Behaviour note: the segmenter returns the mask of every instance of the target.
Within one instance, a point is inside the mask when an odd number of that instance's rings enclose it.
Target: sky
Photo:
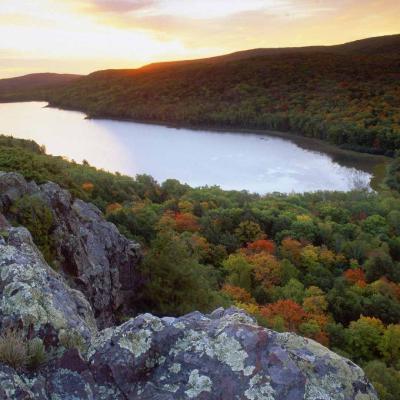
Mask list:
[[[37,72],[54,72],[87,74],[96,70],[110,68],[135,68],[150,62],[207,57],[250,48],[337,44],[368,37],[400,33],[400,0],[395,0],[0,0],[0,78],[4,78]]]

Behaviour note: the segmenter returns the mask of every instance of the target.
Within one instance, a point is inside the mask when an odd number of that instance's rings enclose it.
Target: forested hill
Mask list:
[[[56,106],[84,111],[93,117],[107,117],[200,127],[281,130],[327,140],[338,145],[360,151],[392,155],[400,146],[400,35],[367,39],[336,46],[331,46],[279,49],[257,49],[201,60],[153,64],[138,69],[99,71],[53,88],[20,92],[2,90],[0,80],[0,101],[23,100],[45,100]]]
[[[174,62],[163,62],[150,64],[143,67],[147,69],[157,67],[198,63],[215,63],[239,60],[261,56],[270,55],[277,55],[295,53],[302,53],[304,54],[318,52],[327,53],[348,54],[369,55],[374,54],[399,55],[400,51],[400,35],[388,35],[390,36],[376,37],[349,42],[344,44],[327,46],[313,46],[297,47],[275,48],[260,48],[235,52],[225,55],[193,60],[186,60]]]
[[[24,90],[28,90],[46,87],[50,87],[59,85],[71,82],[76,79],[81,77],[83,75],[69,74],[45,73],[34,73],[15,78],[0,79],[0,93],[10,92],[15,91]]]

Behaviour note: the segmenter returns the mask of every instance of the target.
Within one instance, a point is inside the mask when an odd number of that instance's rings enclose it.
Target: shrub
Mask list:
[[[53,216],[50,208],[38,196],[26,196],[28,195],[22,197],[12,206],[10,210],[14,217],[14,222],[27,228],[32,235],[34,241],[42,253],[47,262],[51,264],[54,259],[54,246],[50,235],[53,224]]]
[[[23,338],[21,333],[14,330],[8,329],[0,335],[0,361],[10,366],[15,369],[20,369],[26,366],[28,362],[29,357],[28,356],[26,344]]]
[[[84,339],[80,334],[80,333],[74,330],[67,331],[65,330],[61,330],[58,336],[60,344],[67,349],[75,348],[81,352],[84,352],[86,349],[86,344]]]
[[[46,363],[47,359],[47,355],[45,349],[42,339],[36,337],[29,341],[27,345],[28,361],[28,367],[33,370],[39,369],[42,365]]]

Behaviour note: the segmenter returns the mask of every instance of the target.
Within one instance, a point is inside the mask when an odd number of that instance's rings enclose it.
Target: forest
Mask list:
[[[103,117],[189,126],[227,129],[284,131],[325,140],[341,147],[358,151],[391,156],[400,148],[400,64],[400,34],[378,38],[372,38],[337,46],[315,47],[284,49],[257,49],[214,58],[183,62],[159,63],[132,70],[114,70],[98,71],[86,76],[65,79],[57,78],[60,83],[49,87],[43,84],[38,87],[27,89],[22,78],[0,81],[0,101],[35,100],[46,100],[53,106],[84,111],[91,117]]]
[[[72,192],[75,196],[94,203],[124,235],[141,243],[144,250],[144,259],[140,268],[144,283],[134,302],[136,312],[151,312],[157,315],[179,315],[195,310],[207,312],[219,306],[236,305],[254,316],[260,324],[278,331],[292,331],[313,339],[360,364],[366,372],[383,400],[395,400],[400,388],[400,158],[396,156],[388,168],[386,180],[379,191],[321,192],[298,194],[273,194],[262,196],[244,191],[225,191],[217,187],[192,188],[173,179],[158,184],[151,176],[139,175],[133,178],[96,169],[85,162],[81,164],[58,157],[47,155],[44,148],[31,141],[0,136],[0,171],[16,171],[39,183],[51,180]],[[26,196],[13,206],[14,222],[30,229],[36,243],[52,267],[52,245],[49,235],[53,228],[51,215],[44,205]]]

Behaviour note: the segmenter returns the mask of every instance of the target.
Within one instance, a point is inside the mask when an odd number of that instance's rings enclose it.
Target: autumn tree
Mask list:
[[[311,286],[305,290],[304,298],[303,303],[303,309],[307,312],[314,315],[320,315],[326,312],[328,305],[325,294],[319,287]]]
[[[347,269],[343,274],[343,275],[347,282],[348,282],[353,285],[355,284],[359,286],[360,287],[364,287],[366,286],[365,275],[364,271],[360,268],[355,268],[357,269]]]
[[[286,299],[288,300],[280,300],[274,303],[265,306],[261,308],[260,313],[263,317],[267,319],[273,325],[275,319],[280,318],[283,320],[283,325],[285,330],[297,332],[301,323],[305,321],[307,315],[301,306],[292,300]]]
[[[251,294],[244,289],[240,287],[231,285],[229,284],[224,284],[224,285],[221,290],[231,298],[235,301],[241,303],[255,303],[255,301],[252,297]]]
[[[276,257],[271,254],[267,253],[257,253],[247,257],[250,262],[253,266],[253,271],[255,280],[260,283],[263,287],[267,288],[278,285],[281,281],[281,267],[280,263]]]
[[[251,254],[263,252],[271,254],[275,254],[275,245],[273,241],[265,239],[260,239],[253,242],[248,243],[247,247],[246,248],[246,253]]]
[[[189,231],[190,232],[195,232],[199,230],[198,219],[192,214],[188,212],[183,212],[185,213],[176,213],[174,217],[175,219],[175,229],[179,232]]]
[[[300,242],[294,239],[290,238],[285,238],[284,240],[283,238],[280,248],[280,254],[282,258],[286,258],[291,261],[294,265],[298,266],[300,264],[301,260],[301,256],[302,246]]]

